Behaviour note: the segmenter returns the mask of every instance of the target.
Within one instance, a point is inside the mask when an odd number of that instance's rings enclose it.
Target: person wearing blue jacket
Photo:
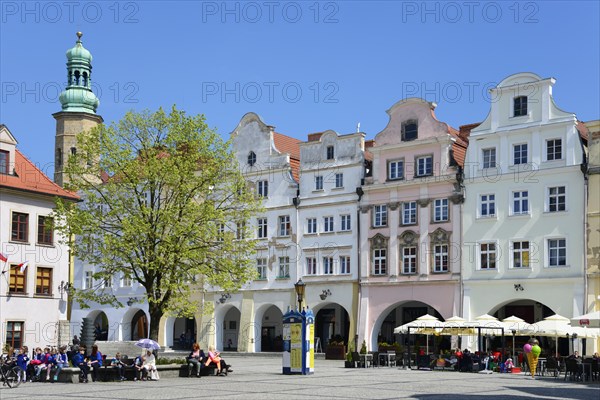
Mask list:
[[[53,383],[58,381],[58,376],[62,369],[63,368],[68,367],[68,360],[66,352],[66,347],[62,346],[59,350],[58,354],[55,355],[54,361],[54,365],[56,369],[53,379]]]
[[[27,373],[26,373],[29,361],[30,360],[28,354],[28,347],[26,346],[22,346],[24,347],[21,347],[19,355],[17,357],[17,364],[20,370],[20,379],[23,383],[27,381]]]
[[[81,371],[81,381],[87,384],[88,380],[88,375],[90,369],[88,365],[88,361],[85,354],[86,352],[86,347],[84,346],[79,347],[79,352],[74,355],[72,361],[74,366],[79,367]]]
[[[93,369],[91,370],[92,374],[92,378],[93,382],[96,382],[98,377],[98,371],[102,365],[103,358],[101,353],[98,349],[98,346],[94,344],[92,347],[92,350],[89,359],[89,366]]]

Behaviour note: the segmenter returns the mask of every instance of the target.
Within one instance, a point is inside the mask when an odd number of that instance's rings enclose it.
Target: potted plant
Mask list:
[[[346,352],[345,367],[346,368],[355,368],[355,364],[352,360],[352,353],[354,349],[352,345],[350,343],[348,346],[348,351]]]
[[[335,360],[346,360],[346,347],[342,338],[334,337],[328,344],[326,350],[325,358]]]

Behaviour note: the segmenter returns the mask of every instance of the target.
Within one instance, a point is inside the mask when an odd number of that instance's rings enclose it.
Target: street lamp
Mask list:
[[[66,291],[67,295],[70,295],[73,289],[74,289],[72,284],[69,282],[61,281],[60,285],[58,287],[59,293],[61,294],[61,298]]]
[[[303,279],[299,279],[294,285],[295,287],[295,291],[297,295],[298,305],[298,309],[300,313],[302,309],[302,303],[305,292],[305,290],[306,284],[301,280]]]
[[[513,336],[512,347],[512,355],[513,363],[514,363],[516,359],[515,356],[515,341],[516,329],[512,329],[511,331]]]

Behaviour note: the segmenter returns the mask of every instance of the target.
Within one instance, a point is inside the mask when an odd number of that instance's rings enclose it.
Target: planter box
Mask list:
[[[335,360],[345,360],[346,358],[346,346],[330,345],[328,345],[326,350],[325,357],[326,359]]]
[[[345,361],[345,368],[355,368],[355,363],[351,361]]]

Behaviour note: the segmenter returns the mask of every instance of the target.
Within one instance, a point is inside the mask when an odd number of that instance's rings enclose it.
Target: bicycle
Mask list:
[[[14,361],[9,361],[9,362],[3,358],[0,362],[0,378],[3,382],[3,386],[5,385],[11,388],[15,388],[19,386],[21,382],[20,368],[18,367]]]

